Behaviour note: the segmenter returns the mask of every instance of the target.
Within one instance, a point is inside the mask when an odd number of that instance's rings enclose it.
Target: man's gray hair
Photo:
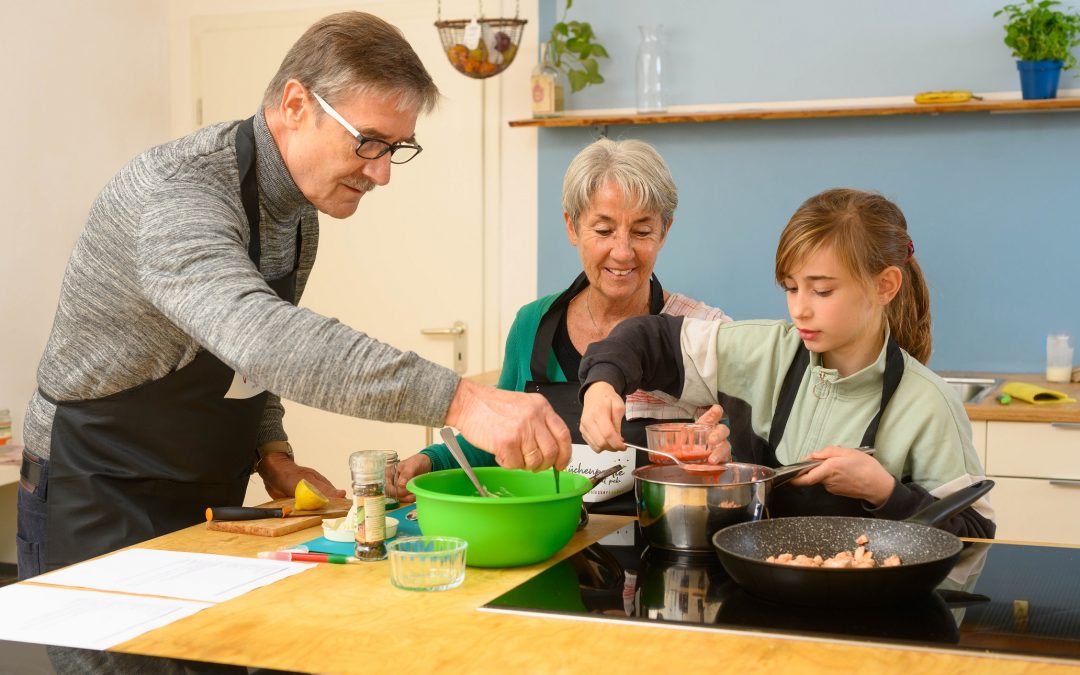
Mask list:
[[[562,198],[563,206],[576,230],[580,216],[591,204],[596,191],[609,182],[614,184],[634,208],[660,214],[665,230],[672,218],[678,203],[677,190],[667,164],[651,144],[635,139],[613,141],[602,137],[583,149],[571,162],[564,176]]]
[[[368,94],[384,97],[398,96],[397,109],[429,113],[436,107],[440,94],[430,75],[399,29],[372,14],[350,11],[327,16],[312,25],[290,49],[264,93],[263,108],[271,108],[280,104],[286,83],[293,78],[329,102],[339,101],[346,97],[359,94]]]

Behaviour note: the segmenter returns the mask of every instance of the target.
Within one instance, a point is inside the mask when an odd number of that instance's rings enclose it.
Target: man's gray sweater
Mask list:
[[[286,439],[278,396],[322,409],[361,418],[437,426],[442,424],[460,378],[453,371],[381,343],[359,331],[281,299],[264,283],[290,273],[295,259],[297,221],[302,222],[302,248],[297,275],[297,295],[301,294],[314,262],[318,240],[318,214],[293,181],[260,112],[254,121],[261,220],[261,262],[258,271],[248,256],[248,227],[240,196],[235,147],[237,121],[210,126],[178,140],[150,149],[126,165],[105,187],[92,205],[86,226],[75,245],[63,279],[56,316],[38,371],[38,387],[57,401],[101,398],[163,377],[191,362],[201,348],[209,351],[240,374],[271,392],[260,428],[259,443]],[[47,459],[54,407],[36,391],[28,407],[24,430],[25,447]]]

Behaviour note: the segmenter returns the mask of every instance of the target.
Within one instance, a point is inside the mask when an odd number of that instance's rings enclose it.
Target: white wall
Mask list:
[[[36,384],[36,367],[53,320],[61,278],[72,246],[83,225],[91,202],[108,179],[132,156],[169,138],[167,0],[52,0],[48,1],[6,0],[0,4],[0,62],[5,64],[6,85],[13,96],[4,109],[4,133],[0,138],[0,201],[6,208],[0,223],[3,281],[0,291],[0,408],[11,408],[16,441],[20,439],[24,409]]]
[[[96,194],[117,169],[141,150],[169,139],[166,0],[51,0],[47,2],[8,0],[0,4],[0,63],[5,63],[6,86],[13,95],[3,112],[4,132],[0,139],[0,200],[6,211],[0,222],[0,271],[0,408],[11,409],[15,443],[21,442],[24,411],[36,383],[36,367],[49,331],[67,258]],[[0,488],[0,563],[15,563],[14,533],[16,492],[14,484]]]

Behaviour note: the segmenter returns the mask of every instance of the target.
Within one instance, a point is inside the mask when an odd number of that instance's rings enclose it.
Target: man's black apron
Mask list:
[[[52,429],[47,511],[46,569],[51,570],[201,522],[207,506],[241,504],[257,453],[258,432],[267,396],[266,391],[247,399],[225,399],[235,371],[204,349],[187,365],[161,378],[97,400],[57,401],[40,394],[56,406]],[[249,256],[258,270],[260,258],[259,208],[253,118],[239,124],[236,139],[237,164],[241,181],[241,194],[250,232]],[[280,298],[295,303],[296,270],[300,260],[301,232],[297,222],[296,264],[289,274],[268,284]]]
[[[805,515],[826,515],[867,516],[863,500],[830,494],[821,484],[809,486],[794,486],[789,483],[776,488],[770,495],[769,512],[770,517]],[[775,454],[782,438],[805,371],[810,365],[810,354],[805,345],[801,345],[785,377],[773,418],[769,436],[763,455],[758,462],[774,468],[781,465]],[[874,447],[876,436],[882,415],[898,386],[904,371],[903,353],[890,336],[886,346],[886,358],[880,407],[862,436],[861,447]]]
[[[530,366],[533,379],[525,384],[525,392],[541,393],[570,429],[572,444],[586,444],[580,432],[582,405],[578,397],[580,386],[577,373],[564,373],[568,382],[551,382],[548,376],[548,364],[553,354],[553,342],[560,321],[565,314],[571,301],[589,285],[588,277],[582,272],[570,287],[555,300],[541,319],[536,333]],[[626,442],[645,447],[647,443],[645,428],[649,424],[680,421],[693,421],[688,418],[673,419],[640,418],[621,422],[622,435]],[[596,513],[637,514],[632,491],[603,502],[587,503],[590,512]],[[664,292],[655,274],[650,283],[650,314],[659,314],[664,307]],[[636,456],[637,466],[644,466],[650,461],[647,453],[637,451]]]

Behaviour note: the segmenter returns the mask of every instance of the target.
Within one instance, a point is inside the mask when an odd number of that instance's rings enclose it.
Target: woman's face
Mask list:
[[[636,210],[613,183],[605,183],[593,196],[590,205],[581,213],[576,231],[568,214],[564,214],[569,241],[578,249],[584,271],[594,289],[611,301],[625,301],[644,289],[646,294],[657,256],[664,243],[666,234],[660,213]]]
[[[808,350],[822,355],[825,367],[838,369],[843,377],[863,369],[876,359],[882,347],[885,307],[899,290],[900,274],[896,267],[887,268],[869,286],[855,277],[840,263],[831,246],[823,246],[813,253],[784,280],[790,316]]]

